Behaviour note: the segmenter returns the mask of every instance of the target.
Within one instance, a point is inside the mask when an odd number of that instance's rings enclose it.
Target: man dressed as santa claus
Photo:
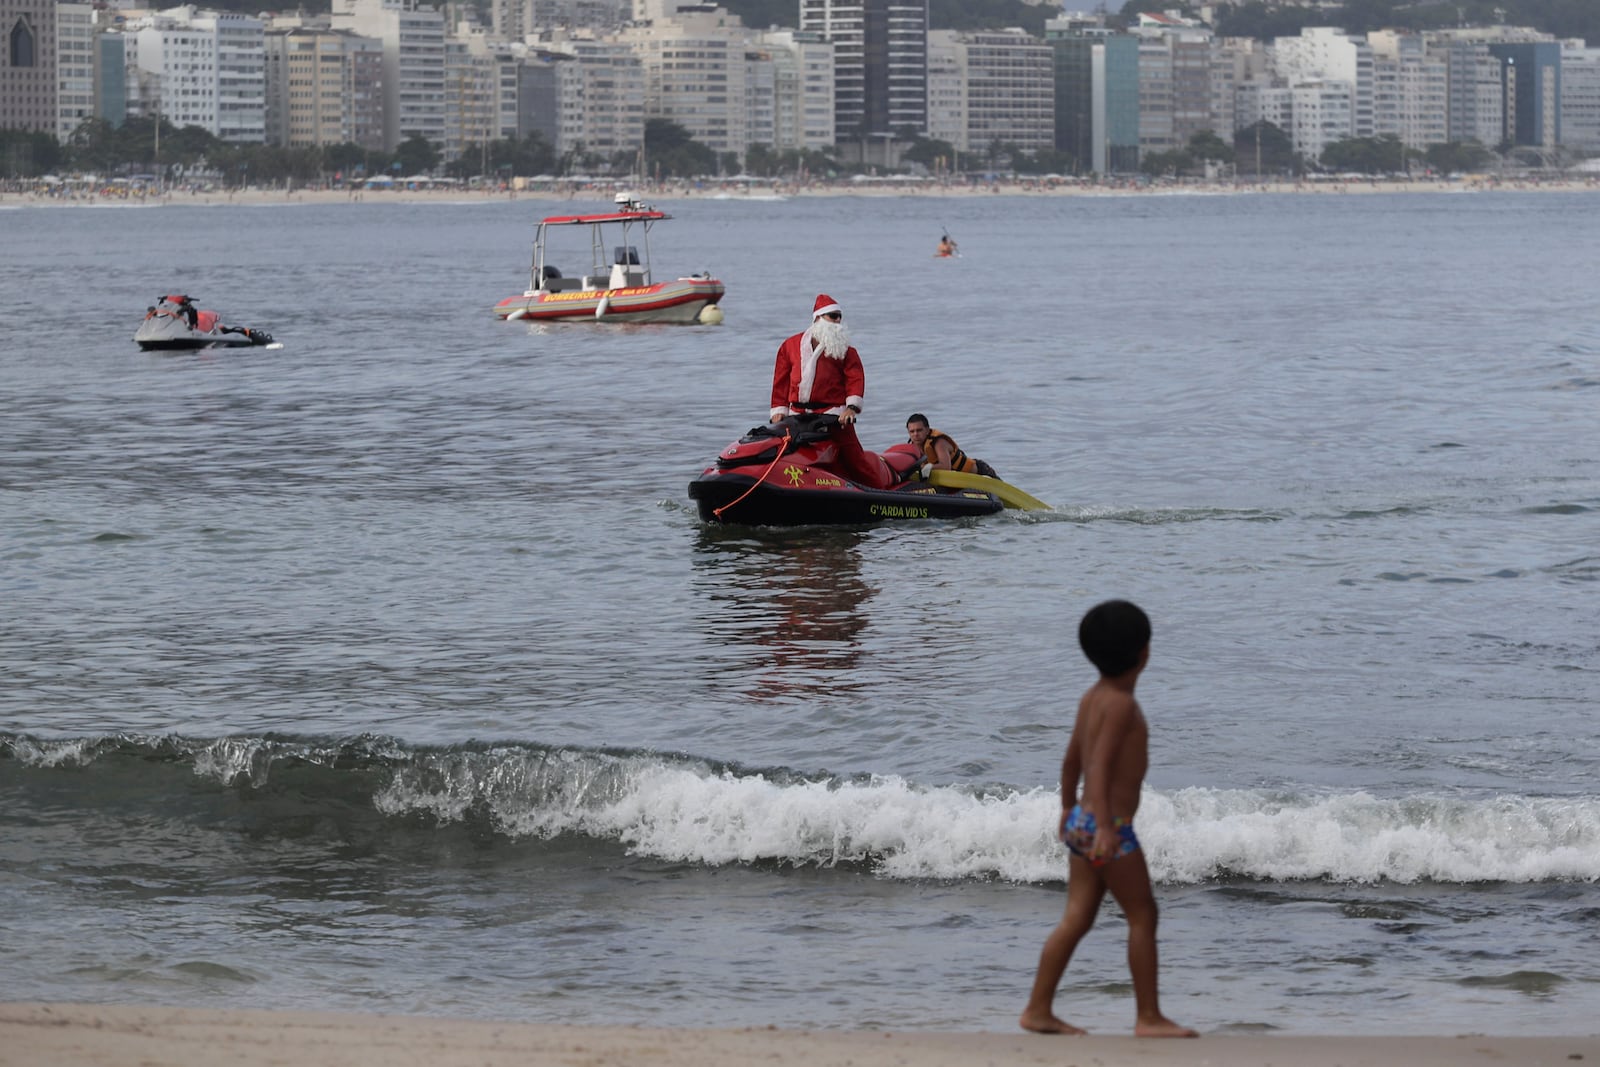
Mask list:
[[[849,331],[842,321],[842,309],[829,295],[821,294],[815,300],[810,329],[785,339],[776,355],[769,422],[777,422],[787,415],[803,413],[826,413],[838,416],[839,426],[832,436],[837,445],[842,472],[862,486],[880,489],[892,488],[893,480],[888,467],[879,456],[863,451],[853,425],[864,404],[864,371],[858,351],[850,344]]]

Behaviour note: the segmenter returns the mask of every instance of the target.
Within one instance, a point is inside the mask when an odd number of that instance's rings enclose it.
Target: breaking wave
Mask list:
[[[1053,788],[926,786],[894,776],[840,777],[781,768],[754,769],[669,754],[546,747],[530,743],[413,746],[383,737],[324,739],[272,735],[207,739],[126,735],[51,739],[0,733],[0,790],[51,789],[59,807],[60,775],[76,775],[75,804],[112,808],[155,802],[196,820],[217,809],[215,794],[232,793],[231,810],[256,808],[252,829],[269,819],[302,826],[308,816],[332,809],[365,811],[371,826],[467,827],[515,847],[526,840],[575,835],[617,843],[634,855],[685,863],[854,866],[889,879],[996,879],[1025,883],[1060,882],[1066,866],[1053,834],[1060,803]],[[1215,880],[1478,883],[1600,879],[1600,800],[1589,797],[1328,794],[1189,788],[1168,792],[1147,789],[1138,819],[1139,834],[1156,880],[1170,884]]]

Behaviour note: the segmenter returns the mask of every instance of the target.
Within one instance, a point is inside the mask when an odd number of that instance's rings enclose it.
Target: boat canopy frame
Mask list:
[[[617,194],[617,211],[604,214],[545,217],[537,224],[530,273],[529,296],[547,287],[546,268],[546,242],[552,227],[587,225],[591,228],[590,270],[583,277],[594,284],[593,289],[615,288],[610,283],[613,265],[621,265],[627,274],[642,275],[644,287],[654,284],[651,262],[649,233],[655,222],[673,217],[648,206],[626,194]],[[630,243],[630,231],[637,224],[642,235],[643,252],[641,261],[634,245]],[[621,226],[621,243],[613,248],[607,237],[607,226]]]

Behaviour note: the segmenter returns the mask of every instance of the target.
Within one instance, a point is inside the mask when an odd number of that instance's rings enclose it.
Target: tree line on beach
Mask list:
[[[251,185],[354,183],[376,178],[399,180],[422,174],[501,181],[520,178],[633,173],[662,180],[748,172],[765,177],[806,174],[835,176],[850,169],[822,151],[777,151],[766,145],[753,146],[742,159],[736,153],[719,153],[692,138],[683,125],[661,118],[646,120],[643,152],[625,151],[608,155],[588,150],[581,142],[561,153],[538,132],[471,145],[459,158],[445,163],[438,146],[415,134],[389,153],[352,144],[289,147],[226,142],[197,125],[177,127],[163,118],[131,117],[119,126],[98,118],[85,120],[64,145],[51,134],[0,128],[0,179],[29,179],[57,173],[92,174],[106,177],[140,175],[174,185],[195,184],[241,187]]]
[[[846,178],[878,169],[868,165],[843,163],[828,151],[775,150],[765,145],[754,145],[743,155],[715,152],[669,119],[648,120],[643,152],[618,152],[609,157],[577,147],[560,154],[538,133],[471,146],[460,158],[445,163],[437,146],[414,134],[390,154],[348,143],[314,148],[225,143],[199,126],[178,127],[134,117],[118,127],[100,119],[86,120],[65,146],[48,134],[0,129],[0,179],[24,181],[59,172],[107,177],[137,175],[150,182],[208,187],[355,185],[371,179],[401,181],[422,174],[500,185],[519,178],[562,179],[624,175],[663,181],[742,175],[782,181]],[[1263,120],[1223,138],[1211,131],[1198,132],[1181,148],[1144,154],[1138,171],[1153,178],[1299,176],[1318,171],[1372,175],[1477,173],[1506,158],[1515,166],[1546,167],[1553,161],[1545,153],[1522,159],[1511,146],[1498,146],[1501,155],[1475,142],[1435,144],[1422,151],[1407,147],[1393,134],[1346,139],[1328,145],[1316,161],[1299,156],[1285,130]],[[947,180],[974,179],[1000,173],[1026,177],[1088,176],[1088,167],[1068,153],[1045,149],[1030,153],[999,140],[976,152],[962,152],[942,140],[918,139],[904,152],[905,169]]]
[[[1141,172],[1152,177],[1181,177],[1217,173],[1220,166],[1239,176],[1301,176],[1317,171],[1382,176],[1423,172],[1443,175],[1480,172],[1497,159],[1496,154],[1477,142],[1438,143],[1420,151],[1406,146],[1396,134],[1349,138],[1328,144],[1315,162],[1298,155],[1288,134],[1271,122],[1261,121],[1237,131],[1230,144],[1209,131],[1197,132],[1183,148],[1145,154],[1140,163]],[[1518,159],[1511,153],[1517,165],[1541,165],[1544,159]]]

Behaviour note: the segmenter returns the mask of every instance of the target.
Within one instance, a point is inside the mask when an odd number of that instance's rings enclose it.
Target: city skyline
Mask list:
[[[718,5],[633,0],[630,20],[616,27],[548,27],[514,40],[458,12],[411,0],[337,0],[328,15],[248,16],[189,5],[151,10],[32,0],[0,0],[6,66],[0,69],[0,127],[44,130],[64,142],[84,118],[160,117],[176,125],[196,125],[228,143],[312,146],[345,143],[387,152],[418,136],[453,160],[494,140],[540,133],[560,152],[619,157],[639,150],[648,118],[673,120],[715,153],[743,157],[756,146],[778,151],[828,151],[848,162],[896,167],[905,148],[921,138],[941,141],[964,153],[1054,152],[1096,172],[1132,170],[1151,155],[1183,150],[1200,132],[1226,137],[1264,121],[1286,132],[1297,154],[1314,162],[1332,142],[1392,135],[1413,152],[1450,142],[1600,152],[1600,50],[1519,26],[1357,35],[1322,26],[1267,41],[1219,37],[1199,19],[1146,14],[1126,33],[1089,14],[1050,19],[1044,39],[1023,32],[930,30],[926,0],[799,0],[800,30],[753,30]]]

